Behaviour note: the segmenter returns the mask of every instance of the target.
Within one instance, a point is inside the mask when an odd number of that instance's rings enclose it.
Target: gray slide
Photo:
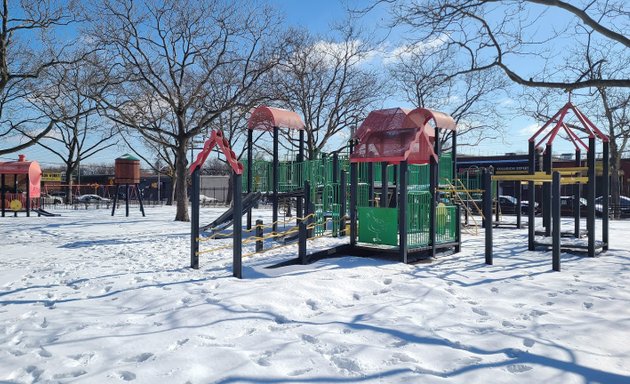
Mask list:
[[[211,231],[220,230],[232,224],[234,217],[233,207],[231,207],[215,220],[211,223],[200,228],[201,231]],[[241,215],[244,215],[249,209],[253,207],[258,203],[262,196],[261,192],[253,192],[246,195],[243,199],[242,207],[242,211]]]

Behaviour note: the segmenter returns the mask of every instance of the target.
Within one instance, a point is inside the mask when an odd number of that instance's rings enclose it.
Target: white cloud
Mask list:
[[[537,132],[542,126],[541,125],[537,123],[533,123],[526,126],[518,130],[519,134],[524,135],[530,136]]]
[[[318,41],[310,48],[311,52],[315,57],[320,58],[328,65],[333,65],[337,57],[343,57],[347,54],[353,56],[353,60],[350,65],[358,65],[369,61],[376,57],[378,53],[376,50],[367,50],[363,51],[363,42],[360,40],[353,40],[348,42],[342,42],[338,43],[325,41]]]
[[[387,51],[383,52],[383,64],[390,64],[407,59],[415,55],[433,51],[442,46],[448,41],[448,35],[444,34],[434,39],[398,46],[388,52]]]

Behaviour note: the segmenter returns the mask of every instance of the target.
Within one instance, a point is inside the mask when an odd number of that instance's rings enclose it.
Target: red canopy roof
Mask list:
[[[423,108],[418,108],[411,111],[400,108],[372,111],[357,131],[355,135],[359,140],[351,156],[351,162],[379,162],[384,161],[396,164],[405,160],[412,164],[427,164],[433,156],[437,162],[437,157],[433,149],[433,143],[435,135],[435,128],[455,130],[455,122],[451,117],[443,113]]]
[[[283,109],[269,107],[262,105],[253,110],[249,119],[248,124],[248,129],[271,131],[275,127],[300,130],[304,130],[305,126],[299,115],[295,112]]]
[[[366,118],[356,131],[354,137],[360,140],[371,132],[376,132],[407,128],[414,128],[420,126],[415,124],[407,125],[404,124],[410,110],[401,108],[392,108],[388,109],[383,109],[370,112]]]

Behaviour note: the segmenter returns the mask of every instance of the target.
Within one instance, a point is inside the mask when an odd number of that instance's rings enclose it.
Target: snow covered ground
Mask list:
[[[173,223],[174,211],[169,207],[147,209],[146,219],[133,209],[130,217],[110,217],[108,210],[60,211],[63,217],[0,218],[0,382],[153,383],[395,383],[630,383],[630,221],[611,221],[611,251],[594,259],[562,253],[562,272],[551,272],[551,253],[526,251],[526,230],[505,229],[495,230],[495,266],[483,265],[483,235],[465,237],[463,252],[428,263],[406,265],[385,260],[349,257],[324,260],[311,265],[268,270],[263,266],[297,256],[296,248],[286,248],[245,260],[244,281],[231,278],[231,249],[202,255],[200,270],[189,269],[189,223]],[[202,224],[222,213],[222,208],[202,209]],[[232,240],[217,240],[202,244],[202,250],[228,243]],[[327,240],[316,240],[312,245],[327,246]]]

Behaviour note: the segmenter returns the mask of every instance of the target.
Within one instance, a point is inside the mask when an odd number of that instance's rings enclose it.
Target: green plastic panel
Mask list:
[[[358,236],[360,242],[385,245],[398,245],[398,210],[394,208],[358,207]]]

